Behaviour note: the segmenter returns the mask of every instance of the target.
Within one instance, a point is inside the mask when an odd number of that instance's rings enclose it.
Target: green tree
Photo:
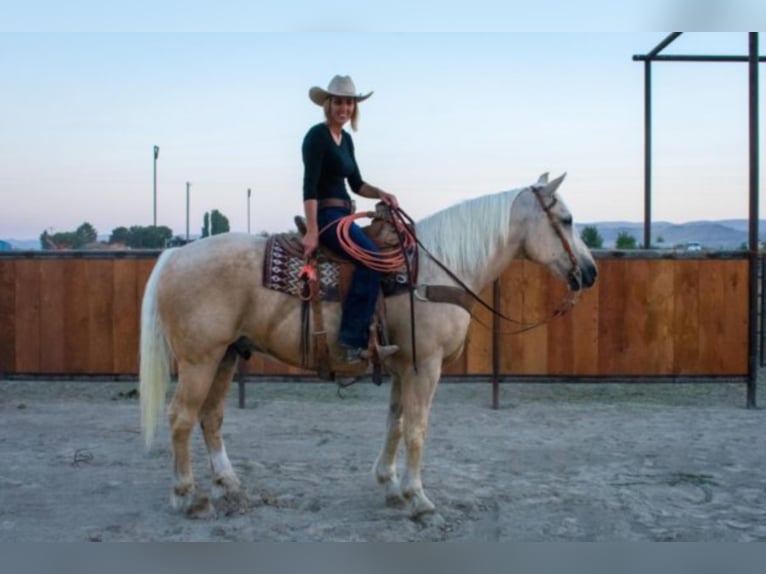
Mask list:
[[[155,249],[160,249],[165,247],[165,242],[172,237],[172,230],[165,226],[132,226],[129,230],[130,234],[130,247],[134,248]]]
[[[54,249],[74,249],[78,248],[78,239],[77,234],[73,231],[67,231],[65,232],[57,232],[49,236]]]
[[[206,211],[203,217],[203,226],[201,232],[201,237],[204,238],[210,236],[210,214]]]
[[[123,226],[121,226],[112,230],[111,234],[108,241],[110,245],[111,244],[121,243],[129,246],[131,243],[131,233],[129,229]]]
[[[229,222],[228,218],[216,209],[214,209],[210,214],[210,234],[213,235],[229,232],[230,230]]]
[[[50,250],[55,249],[51,238],[46,229],[40,236],[40,246],[42,250]]]
[[[41,248],[45,250],[66,249],[80,249],[89,243],[97,242],[97,231],[90,223],[85,222],[78,227],[76,231],[68,231],[58,232],[51,234],[46,230],[40,236]]]
[[[76,238],[76,248],[81,248],[88,244],[96,242],[98,238],[97,230],[88,222],[85,222],[79,226],[75,232]]]
[[[636,249],[637,243],[635,237],[629,233],[624,231],[618,233],[616,241],[616,248],[621,249]]]
[[[581,238],[586,245],[590,248],[601,248],[603,245],[603,239],[598,230],[596,226],[587,225],[582,229],[581,234]]]

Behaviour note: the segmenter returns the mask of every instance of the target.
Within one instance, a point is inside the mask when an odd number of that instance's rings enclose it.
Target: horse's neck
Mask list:
[[[419,237],[429,251],[469,287],[476,292],[484,289],[504,271],[519,251],[521,239],[511,226],[511,205],[520,190],[513,190],[471,200],[439,212],[419,222],[416,227]],[[447,274],[427,256],[421,256],[419,283],[452,283]]]

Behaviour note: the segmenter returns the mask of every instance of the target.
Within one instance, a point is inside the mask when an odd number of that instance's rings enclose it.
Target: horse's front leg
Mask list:
[[[400,506],[404,501],[402,497],[401,488],[397,474],[396,463],[397,453],[403,430],[403,413],[401,399],[401,377],[397,374],[393,374],[387,422],[387,433],[383,446],[374,466],[373,471],[378,483],[384,487],[387,506]]]
[[[406,463],[402,483],[402,494],[411,505],[411,515],[416,518],[435,511],[435,507],[424,492],[421,477],[421,465],[431,403],[441,372],[441,360],[433,360],[429,362],[423,361],[417,374],[409,370],[403,378],[402,386],[403,435],[406,448]]]

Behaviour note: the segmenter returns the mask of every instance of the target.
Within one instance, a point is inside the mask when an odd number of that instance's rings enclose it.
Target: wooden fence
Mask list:
[[[748,262],[742,255],[659,255],[654,252],[598,253],[599,278],[595,287],[582,295],[572,312],[524,334],[498,334],[496,358],[500,375],[581,376],[743,376],[747,374],[748,292]],[[0,256],[0,375],[63,376],[98,375],[133,375],[137,374],[140,307],[144,286],[156,259],[157,252],[45,253],[23,253]],[[496,289],[488,288],[481,296],[491,302],[505,314],[530,323],[545,317],[566,297],[566,288],[539,266],[528,262],[514,262],[498,281]],[[477,305],[464,354],[444,370],[447,375],[490,375],[493,361],[493,332],[491,314]],[[258,354],[245,367],[248,374],[289,376],[306,373]],[[515,326],[501,323],[501,330],[512,330]]]

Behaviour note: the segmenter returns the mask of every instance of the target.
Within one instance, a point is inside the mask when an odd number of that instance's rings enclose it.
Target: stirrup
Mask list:
[[[399,351],[398,345],[379,345],[375,344],[374,346],[361,352],[360,356],[368,360],[376,356],[380,360],[384,360],[393,355]]]

